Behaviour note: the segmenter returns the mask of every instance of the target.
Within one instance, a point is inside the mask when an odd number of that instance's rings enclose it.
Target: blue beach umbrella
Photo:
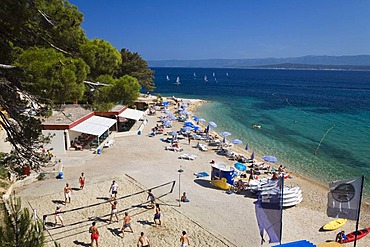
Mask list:
[[[262,159],[267,162],[276,163],[278,161],[276,157],[274,156],[263,156]]]
[[[215,128],[217,127],[217,124],[215,122],[211,121],[210,120],[209,125]]]
[[[251,155],[250,159],[253,160],[255,157],[254,150]]]
[[[248,144],[246,144],[245,150],[248,150]]]
[[[245,165],[242,163],[238,163],[240,162],[236,163],[235,162],[234,166],[236,169],[243,172],[244,170],[245,172],[247,168],[246,165]]]
[[[184,121],[184,126],[189,126],[193,127],[195,125],[190,121],[186,121],[185,123]]]
[[[236,140],[232,140],[229,142],[236,145],[241,144],[242,144],[242,141],[238,139],[234,139]]]
[[[192,118],[194,121],[198,121],[199,120],[197,116],[192,116]]]
[[[196,131],[200,129],[202,127],[198,126],[193,126],[193,129]]]
[[[219,135],[223,137],[226,137],[231,135],[231,133],[229,132],[221,132]]]
[[[188,132],[192,130],[193,130],[193,128],[189,126],[184,126],[186,127],[182,127],[181,130],[182,131]]]

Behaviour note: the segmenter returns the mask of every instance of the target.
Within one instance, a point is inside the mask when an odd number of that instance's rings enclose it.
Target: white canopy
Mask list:
[[[79,124],[72,128],[70,129],[77,132],[79,132],[89,134],[97,136],[100,136],[112,126],[117,122],[115,121],[117,120],[108,118],[96,116],[93,116]]]
[[[119,117],[122,117],[135,120],[137,121],[139,120],[143,117],[144,113],[143,111],[136,110],[129,108],[128,108],[125,110],[120,114],[119,113]]]

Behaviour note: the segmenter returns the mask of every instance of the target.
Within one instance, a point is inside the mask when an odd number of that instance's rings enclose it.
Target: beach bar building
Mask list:
[[[45,119],[42,124],[42,134],[45,136],[50,136],[51,142],[44,147],[48,149],[52,148],[54,153],[64,154],[68,150],[73,150],[77,149],[81,150],[86,149],[95,149],[102,145],[103,143],[109,136],[112,131],[122,131],[121,125],[127,123],[129,118],[135,123],[141,120],[140,124],[138,126],[139,132],[144,127],[144,123],[143,119],[145,112],[132,109],[122,105],[118,105],[106,112],[93,112],[82,107],[79,105],[75,104],[73,105],[64,105],[53,111],[53,115]],[[137,131],[136,127],[132,134],[137,134]]]

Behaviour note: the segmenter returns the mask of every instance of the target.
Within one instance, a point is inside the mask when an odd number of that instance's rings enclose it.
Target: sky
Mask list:
[[[96,38],[103,39],[109,42],[119,50],[125,48],[133,52],[138,52],[145,60],[163,60],[174,59],[179,60],[202,59],[233,59],[266,58],[273,57],[277,58],[294,57],[310,55],[370,55],[370,0],[364,0],[351,1],[343,0],[192,0],[69,0],[84,14],[84,20],[82,26],[89,38]]]

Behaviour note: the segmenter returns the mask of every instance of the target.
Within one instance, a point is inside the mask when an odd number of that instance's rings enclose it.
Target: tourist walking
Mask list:
[[[190,245],[189,239],[185,231],[183,231],[182,234],[181,238],[180,236],[181,247],[185,247]]]
[[[160,220],[161,214],[161,210],[158,203],[156,205],[154,219],[154,223],[157,225],[161,225],[161,218]]]
[[[118,184],[113,180],[109,190],[109,193],[111,193],[111,198],[109,199],[116,199],[118,188]]]
[[[72,189],[69,185],[69,183],[66,183],[66,185],[64,189],[65,204],[67,203],[67,199],[70,204],[71,200],[71,197]]]
[[[62,216],[61,217],[62,212],[61,205],[57,205],[56,207],[55,214],[55,222],[54,226],[56,226],[58,222],[58,220],[60,221],[62,226],[64,226],[64,224]]]
[[[133,229],[132,231],[130,220],[131,222],[131,217],[129,216],[127,212],[125,212],[125,216],[123,220],[123,226],[121,230],[122,232],[123,237],[124,235],[124,231],[126,228],[130,228],[130,229],[133,234]]]
[[[110,202],[111,206],[111,212],[110,219],[110,223],[112,223],[112,218],[114,214],[117,220],[117,222],[119,221],[118,214],[117,205],[117,201],[112,202],[114,203]]]
[[[141,234],[137,244],[137,247],[150,247],[150,243],[148,238],[144,235],[144,232],[141,232]]]
[[[91,227],[89,229],[89,233],[91,233],[91,246],[93,246],[93,242],[95,241],[96,243],[96,247],[98,247],[98,242],[99,234],[98,229],[96,225],[96,222],[93,222]]]
[[[82,172],[79,178],[80,188],[81,191],[84,187],[85,183],[85,177],[83,172]]]

